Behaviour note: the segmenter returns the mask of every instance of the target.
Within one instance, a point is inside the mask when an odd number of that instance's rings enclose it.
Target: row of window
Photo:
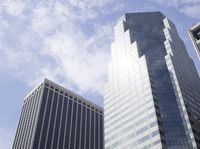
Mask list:
[[[40,86],[34,91],[33,91],[31,95],[27,98],[29,100],[25,100],[22,110],[19,123],[18,126],[15,138],[13,145],[13,149],[19,149],[17,148],[24,149],[30,148],[31,141],[33,136],[34,127],[36,120],[36,116],[38,109],[40,96],[41,94],[42,86]]]
[[[103,116],[88,108],[64,96],[45,87],[44,94],[41,105],[36,132],[34,140],[34,144],[33,149],[41,149],[70,148],[74,148],[78,149],[83,147],[87,149],[91,148],[102,149],[103,147]]]
[[[154,103],[153,105],[152,100],[147,100],[146,103],[142,104],[141,102],[141,104],[137,102],[136,102],[133,104],[132,102],[131,105],[134,105],[132,106],[129,105],[131,104],[124,104],[129,106],[124,106],[125,107],[124,109],[122,105],[122,107],[120,111],[119,109],[120,108],[114,107],[117,108],[117,112],[118,111],[120,112],[113,113],[114,116],[115,114],[115,116],[107,118],[106,116],[105,118],[105,122],[106,122],[105,126],[112,125],[117,122],[122,122],[124,118],[125,119],[128,115],[131,115],[135,120],[138,116],[142,116],[142,114],[146,115],[148,110],[148,112],[153,111],[154,107]]]
[[[65,91],[63,90],[65,89],[62,90],[54,87],[46,83],[45,86],[46,87],[58,93],[59,94],[61,94],[66,97],[70,98],[70,99],[82,104],[83,105],[88,107],[89,108],[90,108],[95,111],[101,113],[103,113],[103,111],[98,109],[90,104],[89,104],[78,97],[76,97],[73,95]]]
[[[161,144],[161,140],[160,139],[158,140],[156,139],[156,141],[152,141],[155,140],[154,138],[153,140],[151,139],[157,136],[159,136],[160,132],[159,134],[159,130],[156,130],[154,131],[150,134],[144,136],[138,139],[134,139],[137,141],[128,141],[130,140],[137,136],[135,133],[132,133],[125,138],[123,138],[120,140],[114,141],[114,143],[110,144],[106,144],[106,145],[105,149],[111,149],[115,147],[117,147],[123,144],[124,141],[130,142],[131,143],[127,146],[125,147],[127,148],[135,147],[134,148],[137,146],[137,147],[144,144],[148,144],[149,145],[145,145],[143,148],[145,149],[147,146],[150,147],[160,144]]]

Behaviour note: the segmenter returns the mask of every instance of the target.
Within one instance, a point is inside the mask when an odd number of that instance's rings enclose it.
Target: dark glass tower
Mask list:
[[[184,44],[178,34],[174,24],[160,12],[147,12],[145,13],[129,13],[124,15],[118,22],[114,29],[115,33],[115,39],[111,46],[111,62],[109,63],[108,82],[106,86],[104,97],[105,129],[105,149],[159,149],[163,148],[172,149],[200,149],[200,131],[199,127],[200,111],[200,79],[194,64],[188,54]]]
[[[25,98],[14,142],[13,149],[103,149],[103,109],[74,93],[46,79]]]

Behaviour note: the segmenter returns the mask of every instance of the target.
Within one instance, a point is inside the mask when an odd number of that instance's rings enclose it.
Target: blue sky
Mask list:
[[[90,99],[96,103],[102,105],[102,99],[103,87],[105,83],[107,74],[107,65],[110,55],[110,45],[113,40],[113,28],[117,19],[126,12],[158,11],[162,12],[175,23],[181,37],[185,43],[189,54],[194,61],[199,72],[200,72],[200,63],[188,36],[187,30],[194,24],[200,21],[200,0],[128,0],[124,1],[120,0],[56,0],[4,0],[0,2],[0,149],[10,149],[12,145],[22,106],[25,95],[29,92],[45,77],[61,84],[67,88],[80,94]]]

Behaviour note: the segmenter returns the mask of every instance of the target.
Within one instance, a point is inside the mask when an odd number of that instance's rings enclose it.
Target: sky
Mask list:
[[[110,45],[113,40],[113,27],[115,26],[117,19],[121,17],[124,13],[133,12],[161,11],[171,20],[174,22],[182,39],[185,43],[189,54],[194,61],[199,73],[200,71],[200,63],[195,52],[187,32],[190,27],[200,21],[200,1],[198,0],[121,0],[1,0],[0,3],[0,149],[11,149],[19,119],[24,97],[40,82],[45,78],[52,80],[102,106],[103,101],[102,96],[107,76],[107,67],[110,57]]]

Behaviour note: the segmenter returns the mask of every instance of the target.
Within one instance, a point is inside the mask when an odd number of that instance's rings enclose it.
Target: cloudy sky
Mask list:
[[[67,88],[80,94],[90,99],[96,103],[102,106],[102,99],[101,95],[103,91],[103,87],[106,80],[107,70],[107,65],[110,55],[110,45],[113,40],[113,28],[117,19],[126,12],[161,11],[175,23],[179,32],[187,47],[189,54],[193,59],[199,72],[200,72],[200,63],[197,58],[196,54],[188,36],[187,31],[191,26],[200,20],[200,0],[119,0],[1,0],[0,3],[0,149],[9,149],[11,148],[20,114],[24,96],[45,77],[61,84]]]

